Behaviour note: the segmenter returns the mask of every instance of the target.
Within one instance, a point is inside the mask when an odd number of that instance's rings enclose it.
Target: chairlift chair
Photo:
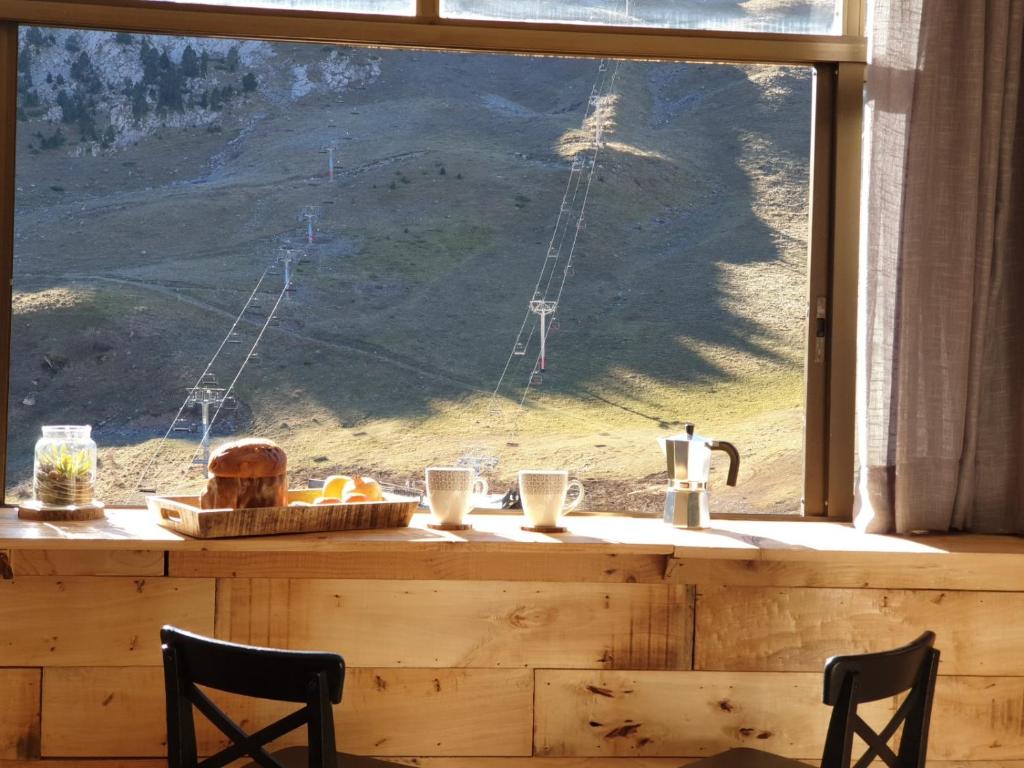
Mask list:
[[[514,344],[513,354],[517,356],[521,356],[525,355],[526,351],[526,346],[524,342],[518,341]]]
[[[540,372],[535,370],[531,375],[530,384],[533,386],[540,386],[543,382],[543,377]]]
[[[233,331],[228,337],[227,342],[233,344],[242,344],[241,335],[237,331]]]

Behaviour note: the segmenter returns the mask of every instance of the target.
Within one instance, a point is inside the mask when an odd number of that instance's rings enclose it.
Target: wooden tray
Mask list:
[[[362,502],[304,507],[278,507],[243,509],[200,509],[198,496],[166,497],[152,496],[146,498],[149,510],[160,513],[162,524],[178,532],[197,538],[219,538],[330,531],[407,527],[420,502],[418,498],[385,493],[385,500],[380,502]],[[323,491],[318,489],[288,490],[288,500],[311,502]]]

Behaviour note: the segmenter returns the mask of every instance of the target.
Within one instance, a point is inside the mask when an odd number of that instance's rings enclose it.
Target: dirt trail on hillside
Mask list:
[[[429,379],[473,393],[486,394],[490,393],[471,384],[436,371],[432,371],[409,362],[404,362],[385,352],[372,351],[355,346],[326,340],[299,332],[278,327],[267,328],[272,332],[347,354],[352,354],[408,372],[420,377]],[[183,294],[178,290],[139,280],[98,275],[68,274],[68,278],[74,281],[91,282],[103,282],[126,285],[158,293],[224,318],[233,322],[237,316],[219,307]],[[258,327],[263,324],[243,317],[242,322]],[[26,274],[21,277],[32,277]]]

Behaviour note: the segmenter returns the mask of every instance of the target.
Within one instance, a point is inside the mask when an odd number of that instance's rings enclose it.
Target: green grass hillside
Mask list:
[[[526,388],[534,354],[514,359],[497,398],[491,398],[522,321],[557,218],[573,152],[590,149],[593,135],[580,130],[599,64],[592,61],[390,51],[347,51],[346,67],[362,78],[332,85],[324,58],[338,55],[318,46],[275,45],[244,53],[239,73],[252,70],[260,85],[214,114],[195,106],[116,146],[83,150],[71,125],[66,146],[40,151],[36,134],[54,130],[45,116],[29,117],[19,135],[16,261],[8,479],[8,495],[24,493],[31,478],[31,447],[42,423],[91,423],[102,453],[101,490],[105,501],[137,500],[137,477],[160,446],[145,483],[166,490],[197,486],[201,475],[186,468],[195,436],[158,441],[266,267],[284,245],[305,251],[293,294],[284,300],[259,349],[260,364],[246,369],[236,385],[240,407],[217,425],[216,439],[247,433],[271,437],[287,449],[295,481],[355,469],[403,483],[420,477],[424,466],[451,463],[469,452],[499,457],[491,488],[507,484],[521,466],[565,467],[583,479],[597,508],[657,509],[665,476],[656,438],[689,419],[708,435],[735,441],[744,457],[738,488],[716,490],[716,508],[794,511],[800,485],[810,75],[807,69],[622,62],[602,111],[607,125],[574,258],[575,274],[567,279],[542,385]],[[235,375],[246,344],[226,345],[214,368],[222,383]],[[313,204],[322,210],[315,245],[304,249],[299,211]],[[338,146],[337,178],[328,182],[323,146]],[[261,303],[274,303],[282,278],[269,277]],[[263,321],[249,316],[240,328],[249,343]]]

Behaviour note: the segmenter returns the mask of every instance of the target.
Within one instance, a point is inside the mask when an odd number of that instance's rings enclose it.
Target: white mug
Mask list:
[[[428,503],[436,523],[442,526],[453,527],[463,525],[464,517],[473,509],[475,496],[486,496],[488,489],[486,480],[477,476],[473,469],[466,467],[430,467],[425,470]]]
[[[520,470],[518,474],[521,504],[530,528],[558,528],[561,515],[570,513],[578,507],[584,498],[583,484],[578,480],[569,480],[568,472],[564,470]],[[564,505],[569,487],[575,487],[579,494],[568,506]]]

